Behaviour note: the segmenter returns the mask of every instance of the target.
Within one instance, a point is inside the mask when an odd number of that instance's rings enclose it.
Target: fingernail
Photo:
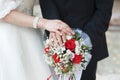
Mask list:
[[[71,32],[74,34],[75,34],[75,32]]]
[[[68,33],[68,35],[71,35],[71,33]]]

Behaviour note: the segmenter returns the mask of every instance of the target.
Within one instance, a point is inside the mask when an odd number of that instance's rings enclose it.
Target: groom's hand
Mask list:
[[[62,32],[68,34],[74,34],[74,33],[70,27],[70,26],[63,22],[64,21],[58,20],[52,20],[44,19],[40,19],[38,23],[38,28],[42,28],[47,30],[51,32],[54,32],[60,35],[62,35]]]
[[[63,45],[66,41],[66,35],[68,35],[62,32],[62,36],[58,34],[54,33],[50,33],[49,39],[50,39],[52,44],[57,44],[59,46],[63,46]]]

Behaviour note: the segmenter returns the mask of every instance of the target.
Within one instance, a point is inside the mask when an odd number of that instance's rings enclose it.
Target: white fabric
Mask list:
[[[5,23],[1,21],[0,22],[0,80],[46,80],[46,79],[51,73],[48,66],[44,61],[43,56],[43,38],[42,31],[37,30],[23,27],[16,26],[11,24]],[[35,0],[22,0],[24,1],[20,4],[24,5],[24,6],[17,8],[18,4],[19,4],[19,0],[0,0],[0,18],[2,18],[6,16],[11,10],[16,9],[22,11],[20,12],[25,12],[32,15],[33,14],[31,14],[34,1]]]
[[[4,17],[8,14],[9,14],[10,11],[17,8],[20,4],[21,2],[21,0],[0,0],[0,19]]]

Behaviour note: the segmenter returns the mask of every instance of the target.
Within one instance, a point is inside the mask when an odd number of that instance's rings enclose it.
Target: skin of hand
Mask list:
[[[50,40],[51,44],[57,44],[59,46],[63,46],[66,41],[66,35],[68,34],[62,33],[63,35],[62,36],[55,33],[50,33],[49,38],[51,41]]]
[[[31,16],[20,12],[16,10],[12,10],[11,12],[2,19],[2,21],[12,24],[19,25],[17,26],[32,28],[33,24],[34,16]],[[60,35],[61,35],[61,32],[69,34],[72,34],[73,33],[69,26],[65,23],[59,20],[51,20],[40,18],[37,25],[39,27],[37,28],[42,28],[47,30],[51,32],[54,32]]]
[[[60,20],[55,20],[41,19],[43,20],[40,19],[38,23],[38,28],[40,24],[40,27],[42,24],[42,28],[43,28],[51,32],[55,32],[55,33],[60,35],[65,34],[74,34],[74,33],[70,27],[65,23]]]

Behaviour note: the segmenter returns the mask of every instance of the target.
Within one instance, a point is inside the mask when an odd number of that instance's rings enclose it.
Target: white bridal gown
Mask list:
[[[44,61],[43,56],[43,40],[42,32],[38,31],[40,30],[34,30],[36,29],[22,27],[6,23],[0,21],[0,80],[46,80],[46,79],[51,73],[48,66],[47,65]],[[35,0],[23,0],[21,3],[21,0],[0,0],[0,19],[4,18],[7,14],[9,14],[11,10],[15,9],[29,15],[32,15],[33,3],[34,5]]]

